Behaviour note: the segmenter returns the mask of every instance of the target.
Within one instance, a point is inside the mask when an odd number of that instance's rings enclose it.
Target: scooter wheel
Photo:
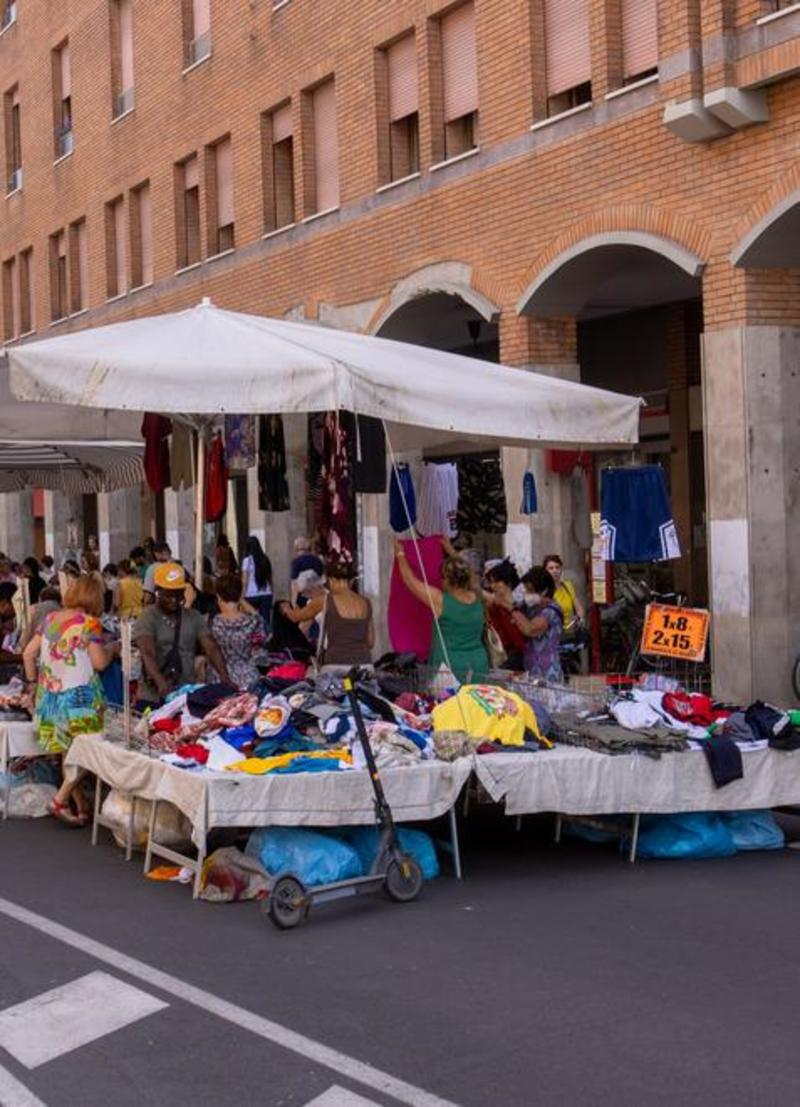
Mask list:
[[[405,857],[402,861],[391,859],[387,867],[384,885],[384,890],[388,898],[396,902],[409,902],[415,900],[420,894],[424,881],[422,870],[416,861],[409,857]]]
[[[304,920],[308,913],[310,904],[305,888],[299,880],[291,876],[285,876],[278,879],[270,890],[267,907],[267,912],[272,923],[278,928],[283,930],[294,928]]]

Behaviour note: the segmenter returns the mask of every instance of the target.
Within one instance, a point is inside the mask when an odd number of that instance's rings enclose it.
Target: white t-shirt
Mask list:
[[[271,595],[273,590],[268,582],[262,589],[258,587],[255,577],[255,568],[252,556],[248,556],[243,559],[242,566],[242,572],[246,578],[246,582],[245,598],[249,599],[260,596]]]

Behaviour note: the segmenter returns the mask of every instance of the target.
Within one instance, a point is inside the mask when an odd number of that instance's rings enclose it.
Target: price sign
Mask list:
[[[710,615],[706,609],[684,608],[660,604],[650,604],[647,608],[640,649],[643,654],[663,656],[694,662],[704,661],[708,635]]]

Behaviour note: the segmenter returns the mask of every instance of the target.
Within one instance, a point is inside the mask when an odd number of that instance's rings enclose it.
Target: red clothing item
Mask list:
[[[141,430],[142,435],[145,440],[144,472],[149,486],[157,494],[170,486],[171,480],[170,458],[168,438],[172,430],[171,420],[161,415],[148,413],[144,415]]]
[[[209,753],[208,749],[197,743],[186,742],[177,746],[175,752],[180,757],[193,759],[199,764],[207,764]]]
[[[524,654],[526,639],[522,632],[515,624],[512,619],[512,611],[498,603],[490,603],[487,609],[490,622],[493,628],[497,631],[507,655]]]
[[[210,523],[218,521],[225,513],[227,505],[227,495],[228,473],[221,434],[216,434],[208,452],[206,471],[205,506],[206,521]]]
[[[731,711],[715,709],[711,697],[698,693],[692,693],[674,692],[665,694],[662,701],[663,708],[672,716],[682,722],[702,727],[709,727],[712,723],[729,717]]]

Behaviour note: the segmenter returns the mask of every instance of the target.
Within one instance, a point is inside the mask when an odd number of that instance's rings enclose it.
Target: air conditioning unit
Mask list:
[[[187,64],[191,66],[211,55],[211,36],[209,31],[193,40],[189,44]]]
[[[118,118],[123,115],[132,110],[134,106],[134,89],[130,88],[119,95],[115,99],[115,103],[114,118]]]
[[[7,192],[10,194],[22,188],[22,168],[18,168],[11,171],[8,180],[8,185]]]
[[[4,30],[9,26],[16,21],[17,13],[16,4],[15,0],[6,0],[0,11],[0,30]]]

